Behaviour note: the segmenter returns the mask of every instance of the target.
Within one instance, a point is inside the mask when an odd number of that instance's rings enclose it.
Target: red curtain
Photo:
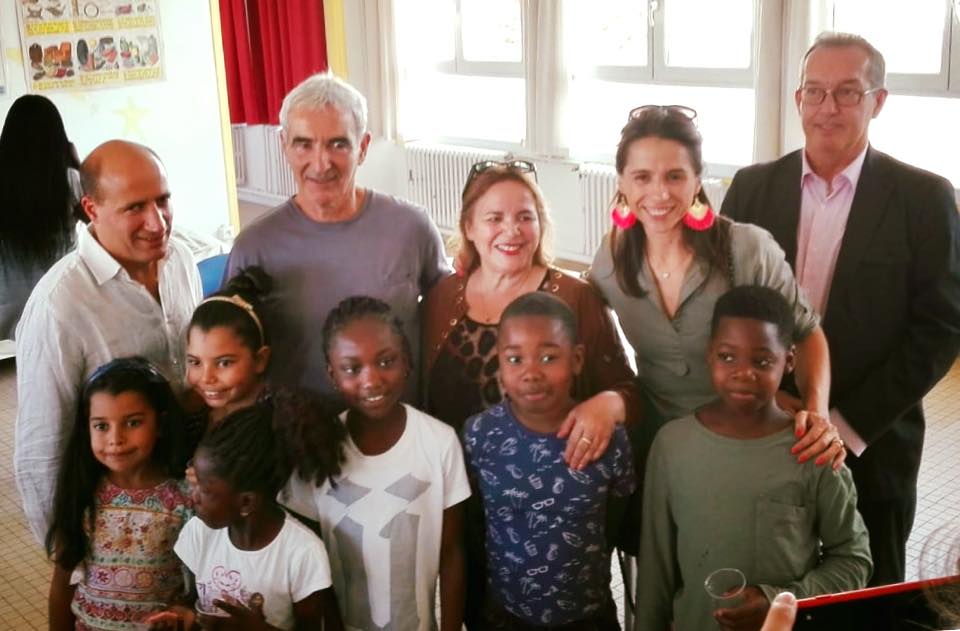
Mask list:
[[[322,0],[219,0],[229,106],[231,123],[264,124],[277,124],[281,103],[287,92],[309,75],[328,69]]]

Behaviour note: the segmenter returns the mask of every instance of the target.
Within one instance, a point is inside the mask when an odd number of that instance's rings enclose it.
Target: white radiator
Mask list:
[[[245,185],[247,181],[246,154],[245,139],[245,131],[247,127],[245,124],[231,125],[231,131],[233,150],[233,155],[235,171],[236,185],[240,187]]]
[[[264,163],[266,179],[266,188],[265,192],[283,197],[288,197],[296,194],[296,184],[292,170],[287,163],[283,154],[280,136],[281,126],[263,125],[258,128],[264,136],[263,140],[264,152]]]
[[[483,160],[503,160],[506,154],[501,151],[488,151],[475,149],[414,143],[410,143],[406,147],[409,176],[409,196],[412,201],[426,208],[430,216],[441,231],[449,233],[457,230],[461,208],[461,200],[462,190],[473,164]]]
[[[577,169],[583,210],[584,226],[583,255],[592,258],[599,247],[605,234],[611,228],[610,212],[617,187],[617,175],[614,166],[596,163],[584,163]]]

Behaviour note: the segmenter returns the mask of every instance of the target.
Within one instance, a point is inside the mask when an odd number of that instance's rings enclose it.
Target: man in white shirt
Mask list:
[[[91,223],[81,232],[76,249],[58,261],[33,289],[17,328],[18,351],[17,356],[18,413],[15,437],[14,471],[29,526],[38,540],[43,541],[49,526],[59,464],[77,413],[78,397],[84,382],[99,366],[116,357],[139,355],[151,360],[175,385],[183,379],[183,332],[202,294],[199,273],[187,246],[170,239],[172,214],[165,170],[158,157],[148,147],[114,139],[95,148],[80,167],[84,193],[81,204]]]

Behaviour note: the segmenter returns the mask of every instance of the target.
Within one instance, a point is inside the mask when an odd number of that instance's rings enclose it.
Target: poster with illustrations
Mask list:
[[[164,67],[157,0],[16,0],[28,89],[32,92],[118,86],[132,83],[162,79]]]

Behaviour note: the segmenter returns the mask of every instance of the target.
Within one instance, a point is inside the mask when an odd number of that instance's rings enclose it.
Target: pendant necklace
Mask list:
[[[668,270],[664,271],[658,271],[654,266],[648,254],[647,259],[648,265],[651,271],[658,280],[667,280],[677,271],[685,267],[687,260],[682,260],[679,264],[674,266]]]

